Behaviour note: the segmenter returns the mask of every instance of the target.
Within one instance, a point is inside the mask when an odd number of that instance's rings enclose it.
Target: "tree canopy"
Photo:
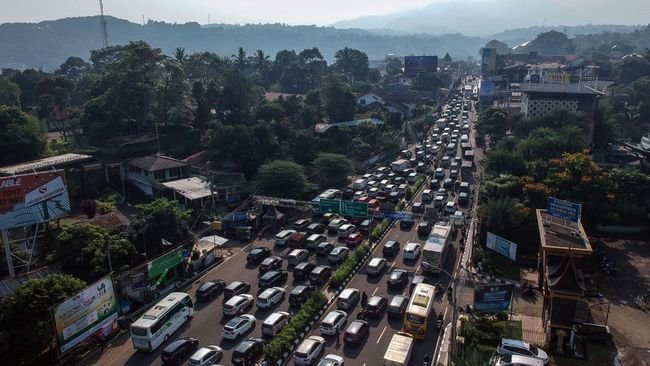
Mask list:
[[[305,175],[304,168],[300,165],[290,161],[275,160],[265,164],[260,167],[255,181],[257,190],[273,196],[285,198],[304,199],[308,194],[313,193],[314,188]]]
[[[0,164],[7,165],[37,159],[43,155],[46,145],[45,135],[42,128],[37,119],[28,115],[15,106],[0,105],[0,128],[3,132],[0,135]]]

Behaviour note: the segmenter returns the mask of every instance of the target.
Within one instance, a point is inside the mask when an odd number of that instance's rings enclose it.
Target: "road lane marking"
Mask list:
[[[380,341],[383,335],[387,328],[387,326],[384,326],[384,327],[381,333],[380,334],[378,339],[376,343],[378,344]]]
[[[390,272],[393,268],[395,264],[395,262],[394,260],[391,264],[390,268],[389,269]]]
[[[415,271],[415,274],[417,274],[419,270],[421,265],[419,263],[418,266]]]

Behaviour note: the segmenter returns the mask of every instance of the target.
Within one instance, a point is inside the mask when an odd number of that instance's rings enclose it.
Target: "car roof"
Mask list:
[[[164,348],[163,352],[170,352],[174,351],[179,347],[187,342],[191,341],[191,339],[187,338],[180,338],[175,340],[169,344]]]
[[[351,322],[347,329],[347,330],[352,332],[356,332],[363,326],[367,324],[365,321],[357,320],[353,320],[355,321]]]
[[[392,298],[390,304],[392,306],[398,306],[407,301],[409,300],[404,296],[398,295]]]
[[[385,258],[375,257],[377,258],[372,258],[370,262],[369,261],[369,265],[377,265],[382,262],[385,262],[386,260]]]
[[[504,345],[519,347],[525,348],[529,348],[529,344],[520,340],[504,338],[501,340],[501,344]]]
[[[381,296],[373,296],[368,300],[368,304],[376,305],[380,303],[381,301],[385,300],[385,298]]]

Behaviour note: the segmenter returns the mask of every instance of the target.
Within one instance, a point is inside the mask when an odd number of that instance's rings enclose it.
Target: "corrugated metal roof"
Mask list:
[[[182,161],[168,157],[163,156],[159,155],[151,155],[148,156],[132,159],[128,161],[128,164],[135,167],[151,172],[156,171],[178,167],[184,167],[189,165]]]
[[[12,293],[26,281],[30,279],[39,278],[44,278],[48,276],[61,273],[56,267],[43,267],[31,272],[20,276],[15,278],[6,278],[0,281],[0,297],[8,296]]]
[[[13,165],[0,168],[0,174],[10,175],[30,172],[35,171],[41,171],[45,169],[49,169],[82,162],[92,159],[93,156],[73,153],[66,153],[68,154],[59,155]]]

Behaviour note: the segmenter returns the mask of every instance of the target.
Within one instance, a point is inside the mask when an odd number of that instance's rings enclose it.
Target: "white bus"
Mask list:
[[[424,246],[423,251],[421,267],[423,272],[432,273],[439,273],[444,266],[445,258],[450,246],[452,227],[449,223],[443,222],[435,224]]]
[[[146,351],[153,351],[165,341],[182,325],[192,317],[194,305],[189,294],[181,292],[172,292],[148,310],[135,322],[131,326],[131,331],[132,341],[135,349]]]
[[[416,339],[424,339],[427,331],[427,327],[429,323],[429,318],[433,309],[435,290],[435,286],[423,283],[419,283],[415,287],[410,298],[408,305],[405,312],[404,323],[404,329]]]

